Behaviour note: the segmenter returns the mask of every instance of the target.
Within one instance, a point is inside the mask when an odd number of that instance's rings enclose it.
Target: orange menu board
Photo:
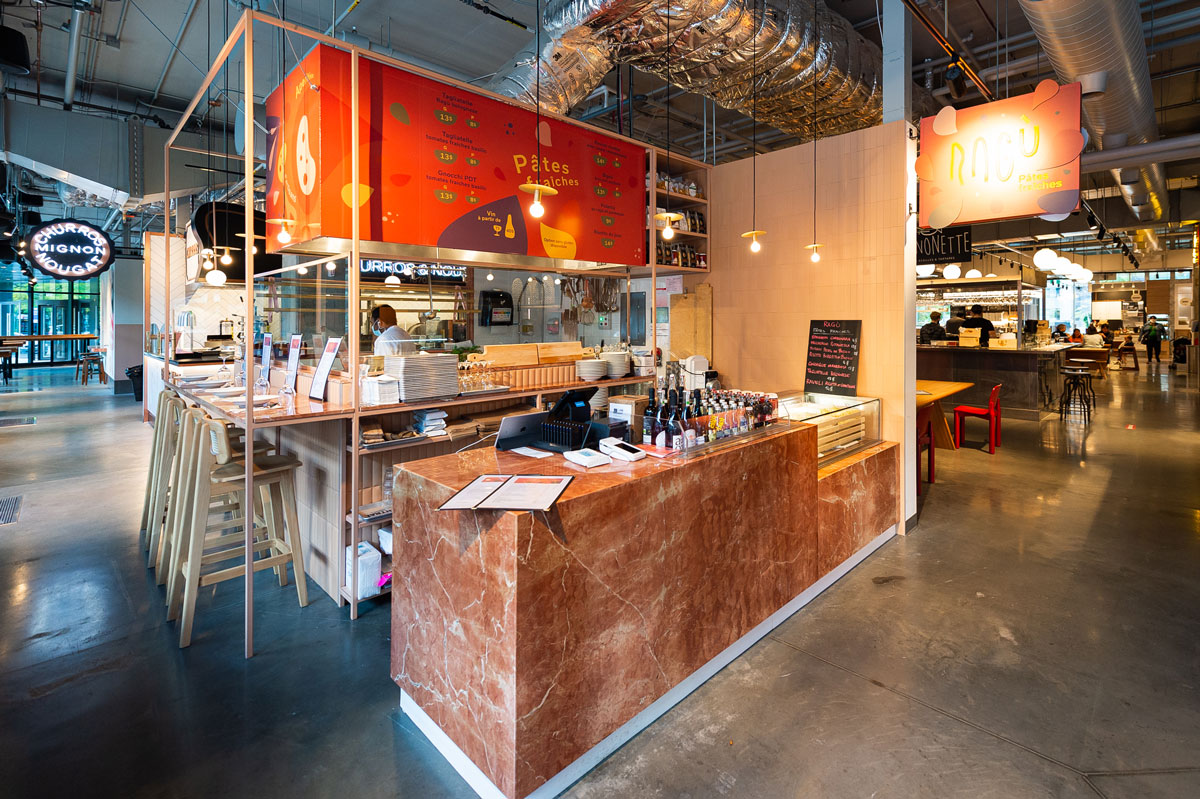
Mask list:
[[[1080,155],[1086,142],[1080,128],[1081,88],[1078,83],[1061,86],[1048,79],[1039,84],[1034,92],[960,110],[947,106],[935,116],[920,120],[920,154],[914,166],[919,180],[919,225],[923,228],[940,228],[977,222],[1039,216],[1057,220],[1079,208]]]
[[[360,240],[631,265],[645,264],[645,151],[641,147],[567,122],[541,118],[530,110],[366,59],[359,60],[359,185]],[[292,243],[322,238],[352,238],[351,61],[349,53],[324,45],[316,47],[268,98],[268,176],[266,200],[269,251],[280,250],[279,231],[285,227]],[[542,199],[545,215],[535,220],[528,209],[534,198],[517,187],[532,181],[554,186],[560,194]]]

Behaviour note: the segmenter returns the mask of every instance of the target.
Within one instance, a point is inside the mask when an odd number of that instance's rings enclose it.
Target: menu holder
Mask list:
[[[547,511],[552,507],[572,480],[573,476],[529,475],[496,475],[488,474],[477,478],[441,505],[437,510],[470,510]]]
[[[308,395],[311,400],[325,401],[325,392],[329,375],[332,369],[333,364],[342,342],[342,337],[332,337],[326,343],[321,358],[315,371]]]
[[[286,388],[294,392],[297,378],[299,362],[302,346],[302,335],[298,334],[291,335],[289,350],[288,359],[284,381]]]
[[[270,372],[272,364],[273,350],[272,333],[264,333],[262,341],[261,368],[261,378],[269,384],[270,378]]]

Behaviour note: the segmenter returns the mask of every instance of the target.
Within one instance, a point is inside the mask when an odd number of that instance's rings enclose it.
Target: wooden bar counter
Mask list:
[[[700,457],[640,460],[585,470],[557,456],[538,460],[488,448],[403,464],[394,481],[392,675],[403,691],[402,707],[482,796],[511,797],[555,794],[718,670],[892,535],[898,520],[899,455],[896,444],[876,444],[818,473],[815,426],[782,423],[749,440]],[[485,473],[577,475],[553,509],[546,513],[435,510],[455,492]]]

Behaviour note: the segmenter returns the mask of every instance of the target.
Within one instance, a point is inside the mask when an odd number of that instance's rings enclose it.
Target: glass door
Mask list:
[[[43,300],[36,305],[35,319],[36,335],[62,335],[67,333],[67,326],[69,302],[65,300]],[[71,341],[37,341],[38,360],[53,363],[71,361],[70,347]]]

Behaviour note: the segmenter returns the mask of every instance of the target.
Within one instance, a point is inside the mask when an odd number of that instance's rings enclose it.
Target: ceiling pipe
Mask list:
[[[79,51],[81,40],[85,11],[81,8],[77,7],[73,9],[71,19],[64,89],[63,110],[70,110],[74,97],[77,73]]]
[[[1081,173],[1091,173],[1124,169],[1132,169],[1155,163],[1159,164],[1200,158],[1200,133],[1117,148],[1113,148],[1084,153],[1081,158]]]
[[[1102,149],[1143,144],[1157,140],[1159,135],[1140,10],[1136,0],[1019,0],[1021,7],[1048,56],[1060,83],[1071,83],[1091,74],[1107,72],[1106,86],[1103,92],[1083,97],[1083,121],[1092,143]],[[1114,177],[1120,186],[1126,203],[1137,219],[1147,221],[1159,220],[1167,210],[1167,191],[1164,171],[1159,163],[1140,165],[1135,180],[1116,169]]]
[[[166,78],[174,59],[180,48],[180,44],[196,9],[198,0],[191,0],[171,47],[156,85],[150,102],[156,101],[159,97]]]

